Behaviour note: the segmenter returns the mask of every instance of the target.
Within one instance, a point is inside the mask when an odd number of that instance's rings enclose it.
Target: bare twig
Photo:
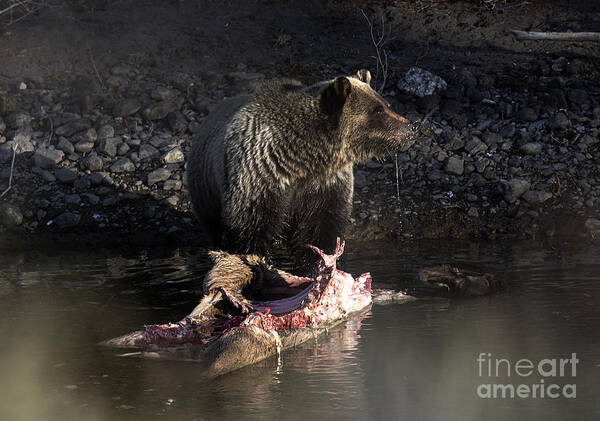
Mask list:
[[[429,40],[427,40],[425,52],[424,50],[423,54],[419,55],[416,60],[414,65],[416,68],[419,64],[420,60],[424,59],[429,53],[430,45]]]
[[[376,56],[373,57],[376,61],[376,81],[379,81],[380,75],[382,80],[381,85],[375,88],[378,92],[382,92],[386,85],[388,74],[388,55],[385,46],[389,39],[389,35],[390,29],[386,30],[384,14],[381,15],[380,32],[376,33],[372,19],[367,16],[365,12],[361,8],[361,12],[369,27],[371,40],[375,48]]]
[[[3,27],[7,27],[23,19],[44,7],[48,7],[48,2],[44,0],[39,1],[29,0],[9,0],[1,3],[9,5],[0,11],[0,18],[7,16],[9,21]]]
[[[600,42],[600,32],[534,32],[515,30],[509,30],[518,40],[536,40],[559,41],[593,41]]]
[[[96,65],[92,51],[91,47],[88,42],[87,48],[88,46],[88,51],[90,59],[93,69],[100,84],[103,90],[106,90],[106,87],[104,83],[103,79],[100,74]]]
[[[12,187],[12,182],[13,176],[14,166],[16,155],[16,145],[12,145],[13,153],[10,171],[8,186],[0,195],[0,198],[4,196]]]

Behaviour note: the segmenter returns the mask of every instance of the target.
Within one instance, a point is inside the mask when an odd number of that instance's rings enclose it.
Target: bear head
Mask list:
[[[335,120],[338,135],[345,151],[345,155],[353,162],[359,162],[369,158],[382,158],[398,150],[404,151],[415,142],[417,135],[417,125],[391,110],[389,103],[370,87],[371,75],[368,70],[359,70],[356,75],[350,77],[344,76],[337,77],[325,87],[321,93],[320,102],[322,111],[331,118]]]

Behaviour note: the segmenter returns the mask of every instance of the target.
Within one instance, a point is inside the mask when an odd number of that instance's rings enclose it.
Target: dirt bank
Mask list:
[[[250,90],[264,78],[287,76],[310,82],[366,68],[376,71],[375,50],[368,27],[360,10],[347,2],[325,2],[99,1],[48,9],[6,28],[0,39],[0,191],[6,187],[10,178],[13,146],[17,145],[12,188],[0,200],[0,242],[7,247],[22,239],[86,243],[202,244],[202,233],[197,231],[185,189],[184,162],[192,137],[213,105],[225,97]],[[600,45],[592,43],[517,41],[507,32],[511,28],[541,31],[600,31],[600,12],[593,2],[579,2],[565,7],[556,2],[413,2],[377,3],[362,8],[378,34],[384,21],[388,65],[384,94],[400,112],[416,120],[431,112],[429,130],[423,140],[395,160],[368,162],[356,168],[355,207],[349,237],[356,239],[558,237],[575,235],[590,238],[600,231],[600,81]],[[445,79],[448,88],[422,98],[403,91],[397,86],[406,71],[415,65]]]

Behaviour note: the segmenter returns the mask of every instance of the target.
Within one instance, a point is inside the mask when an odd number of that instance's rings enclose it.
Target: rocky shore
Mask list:
[[[479,53],[470,47],[452,53],[440,42],[432,46],[429,59],[416,50],[411,58],[399,59],[409,41],[390,43],[389,56],[397,65],[390,67],[383,93],[397,111],[415,120],[429,115],[422,139],[405,153],[392,154],[385,162],[367,162],[355,169],[355,204],[349,238],[364,240],[376,238],[537,238],[572,237],[595,238],[600,232],[600,81],[598,50],[581,51],[566,44],[550,53],[501,52],[492,46]],[[250,91],[266,77],[291,76],[313,81],[371,66],[368,38],[361,41],[363,54],[342,61],[322,56],[319,65],[311,61],[291,68],[284,55],[299,36],[273,32],[280,65],[267,67],[242,62],[182,68],[154,65],[129,54],[126,60],[105,60],[83,71],[14,73],[0,76],[0,193],[12,182],[12,186],[0,199],[0,243],[7,248],[23,239],[89,243],[202,244],[203,236],[196,226],[185,187],[185,162],[192,138],[213,106],[224,97]],[[405,72],[412,67],[422,68],[444,79],[446,86],[423,96],[405,91]],[[398,27],[409,25],[391,11],[385,16]],[[447,10],[434,9],[414,13],[441,17]],[[463,8],[474,18],[483,10],[470,5]],[[0,42],[10,53],[13,39],[4,35]],[[355,12],[339,9],[333,21]],[[319,28],[305,30],[309,37],[319,38]],[[491,21],[503,18],[486,9]],[[27,22],[12,31],[27,32]],[[289,49],[300,58],[300,46]],[[15,69],[22,67],[14,55]],[[507,14],[520,12],[508,8]]]

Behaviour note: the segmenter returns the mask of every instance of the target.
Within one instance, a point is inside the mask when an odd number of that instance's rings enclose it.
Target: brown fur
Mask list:
[[[304,285],[297,282],[297,278],[287,272],[277,269],[266,263],[265,259],[256,255],[236,255],[221,251],[212,251],[208,254],[215,264],[205,277],[203,287],[204,294],[208,297],[222,288],[232,294],[237,296],[240,300],[247,299],[265,300],[291,296],[300,292]],[[296,281],[292,287],[287,283],[292,280]]]
[[[353,77],[340,76],[333,80],[308,86],[289,80],[267,82],[254,95],[229,99],[211,112],[194,142],[188,162],[189,188],[195,213],[216,244],[236,253],[267,253],[275,239],[283,239],[300,251],[307,242],[327,251],[332,251],[337,236],[341,236],[350,215],[353,192],[353,164],[370,157],[383,157],[392,150],[410,145],[414,139],[414,128],[407,120],[391,111],[388,103],[369,86],[370,74],[363,70]]]

